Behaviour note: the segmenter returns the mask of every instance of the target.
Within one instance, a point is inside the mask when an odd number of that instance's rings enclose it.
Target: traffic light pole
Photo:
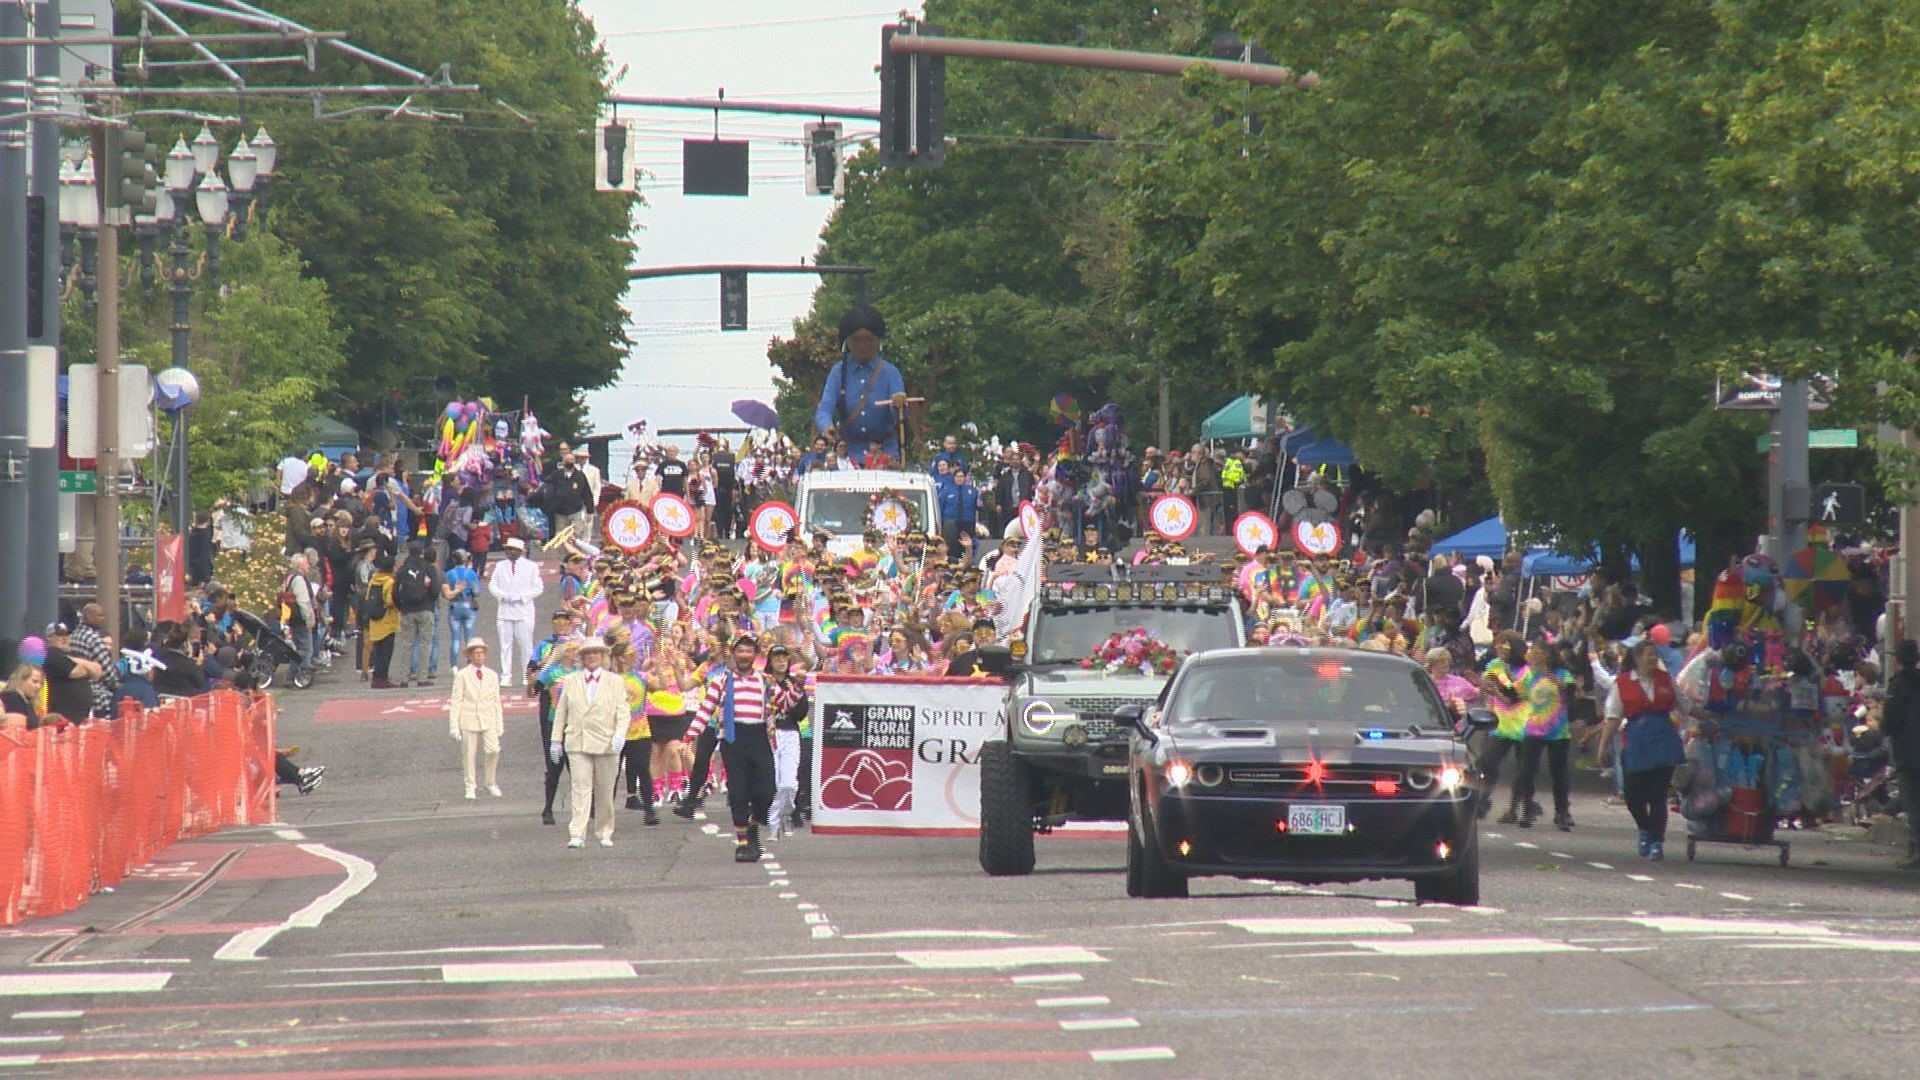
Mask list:
[[[44,625],[58,617],[59,553],[59,512],[57,439],[57,399],[58,353],[61,343],[61,265],[58,221],[61,132],[56,119],[43,115],[35,124],[31,151],[32,193],[42,199],[44,218],[41,258],[41,333],[29,340],[30,377],[28,491],[28,538],[25,555],[27,578],[27,624],[30,629]],[[34,47],[34,74],[39,96],[37,110],[43,114],[58,107],[61,65],[60,46],[49,42]],[[61,0],[43,0],[39,11],[43,26],[60,26]]]
[[[96,582],[96,599],[107,615],[106,631],[116,642],[120,639],[122,567],[120,504],[118,496],[120,405],[118,385],[120,281],[119,252],[119,228],[129,217],[120,199],[120,157],[122,129],[98,124],[93,133],[94,157],[102,172],[96,190],[101,209],[97,259],[100,269],[96,289],[97,435],[94,535]]]
[[[0,44],[0,132],[0,654],[10,671],[14,648],[26,630],[27,575],[28,506],[27,205],[27,135],[30,109],[29,46],[22,44]],[[0,38],[22,36],[26,30],[24,6],[0,3]]]

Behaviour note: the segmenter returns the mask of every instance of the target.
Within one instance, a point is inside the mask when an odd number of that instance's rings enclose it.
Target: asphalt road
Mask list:
[[[638,812],[620,810],[614,849],[565,850],[563,829],[538,823],[539,760],[529,712],[509,713],[501,799],[467,803],[434,691],[365,692],[349,672],[325,674],[312,691],[286,695],[282,737],[330,769],[318,793],[282,797],[279,827],[236,829],[171,849],[119,890],[74,913],[0,934],[0,1076],[416,1078],[808,1074],[866,1077],[1502,1077],[1886,1077],[1910,1075],[1920,1048],[1920,877],[1891,870],[1894,853],[1839,834],[1797,836],[1789,868],[1768,852],[1702,846],[1699,862],[1637,860],[1627,817],[1596,793],[1578,797],[1575,832],[1490,827],[1484,834],[1484,908],[1413,906],[1410,886],[1387,882],[1315,889],[1209,878],[1186,901],[1125,898],[1118,840],[1046,838],[1034,876],[991,880],[978,871],[972,840],[801,835],[781,841],[762,865],[737,866],[719,821],[642,827]]]

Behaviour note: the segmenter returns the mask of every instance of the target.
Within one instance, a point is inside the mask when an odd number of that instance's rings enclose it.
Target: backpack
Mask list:
[[[397,577],[394,595],[397,603],[403,606],[411,606],[427,601],[431,582],[430,574],[421,567],[411,563],[401,569]]]
[[[385,590],[369,583],[364,596],[359,600],[358,613],[359,617],[369,623],[377,621],[385,617],[388,612]]]

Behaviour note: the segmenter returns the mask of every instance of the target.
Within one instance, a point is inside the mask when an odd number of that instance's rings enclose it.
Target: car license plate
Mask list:
[[[1295,835],[1341,835],[1346,831],[1346,820],[1345,807],[1341,805],[1310,804],[1306,805],[1290,805],[1288,809],[1288,831]]]

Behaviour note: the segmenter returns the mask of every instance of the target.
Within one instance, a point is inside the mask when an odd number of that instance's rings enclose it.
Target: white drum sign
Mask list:
[[[1293,534],[1297,550],[1310,556],[1329,556],[1338,553],[1344,538],[1339,526],[1331,522],[1319,522],[1299,521],[1294,525]]]
[[[653,519],[663,532],[672,537],[683,538],[691,535],[695,527],[695,515],[690,505],[682,497],[669,493],[663,493],[656,496],[652,505]]]
[[[1251,556],[1262,548],[1273,548],[1278,540],[1277,527],[1270,517],[1258,511],[1250,511],[1240,515],[1234,525],[1234,537],[1239,550]]]
[[[1030,501],[1023,501],[1019,508],[1019,519],[1025,538],[1029,541],[1034,541],[1040,538],[1043,532],[1043,519],[1040,510]]]
[[[1167,540],[1174,541],[1184,540],[1194,532],[1197,526],[1197,511],[1192,500],[1182,495],[1170,494],[1161,496],[1152,505],[1149,512],[1149,522],[1154,531]]]
[[[785,502],[771,501],[762,504],[755,510],[750,520],[750,531],[756,544],[769,551],[778,551],[783,548],[791,531],[797,522],[797,516],[793,508]]]
[[[638,503],[623,500],[609,506],[604,517],[604,529],[607,540],[615,547],[629,554],[636,553],[645,548],[651,541],[654,526],[647,513]]]

